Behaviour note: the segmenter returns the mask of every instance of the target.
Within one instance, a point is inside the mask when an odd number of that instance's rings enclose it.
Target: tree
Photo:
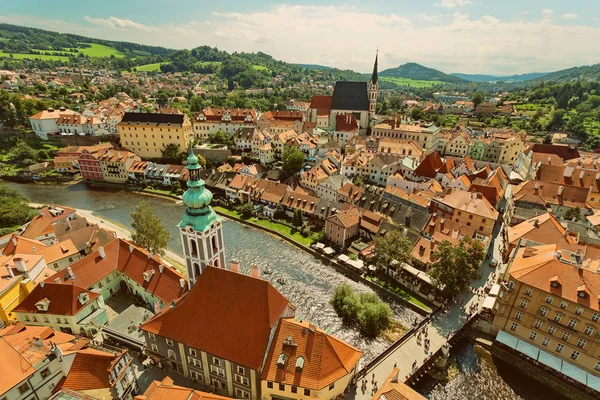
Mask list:
[[[173,193],[177,193],[180,188],[181,190],[181,185],[179,181],[177,180],[176,180],[171,183],[171,192]]]
[[[301,171],[304,165],[304,160],[305,156],[303,152],[299,149],[295,147],[290,147],[285,149],[282,155],[283,165],[282,169],[286,178],[294,175]]]
[[[285,211],[281,203],[278,203],[276,207],[276,209],[274,213],[273,212],[273,217],[276,219],[283,219],[281,218],[285,217]]]
[[[481,263],[484,258],[484,251],[481,243],[470,238],[466,237],[455,247],[450,242],[445,240],[441,242],[437,249],[433,252],[431,257],[433,261],[429,269],[428,273],[432,278],[441,292],[442,297],[449,300],[454,298],[460,293],[467,290],[472,280],[476,278],[479,272]]]
[[[165,146],[161,149],[162,161],[169,164],[174,164],[181,165],[186,157],[186,153],[180,150],[179,144],[174,143],[170,143]]]
[[[149,203],[144,200],[138,204],[135,211],[131,213],[133,232],[132,239],[135,244],[145,249],[154,254],[164,255],[170,235],[166,228],[162,225],[159,217],[155,215]]]
[[[364,179],[362,175],[358,175],[354,177],[353,184],[360,187],[361,186],[364,184]]]
[[[575,207],[577,208],[570,208],[564,215],[564,217],[566,220],[577,221],[580,219],[581,215],[581,211],[579,207]]]
[[[474,109],[478,107],[477,106],[483,102],[484,98],[482,94],[483,93],[478,92],[476,93],[475,93],[471,99]]]
[[[302,226],[303,222],[303,214],[301,209],[296,209],[294,212],[292,220],[292,224],[294,227],[298,227]]]
[[[393,260],[400,262],[408,262],[410,259],[410,255],[412,248],[407,238],[398,230],[390,232],[384,236],[376,237],[374,241],[375,244],[373,261],[375,265],[380,268],[385,267],[389,267]]]
[[[253,215],[254,211],[254,208],[251,203],[246,203],[242,205],[238,208],[238,210],[243,218],[249,218]]]
[[[418,120],[422,119],[424,114],[422,109],[418,107],[416,107],[411,110],[411,118],[414,120]]]

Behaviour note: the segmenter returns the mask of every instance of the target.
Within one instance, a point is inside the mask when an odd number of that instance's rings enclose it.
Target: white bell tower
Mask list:
[[[222,220],[211,208],[212,193],[205,187],[205,183],[198,175],[199,170],[198,159],[193,152],[190,145],[190,151],[187,168],[189,173],[188,188],[183,196],[183,202],[187,208],[179,225],[190,290],[195,283],[198,277],[205,269],[209,265],[220,268],[226,268],[223,233],[222,232]]]

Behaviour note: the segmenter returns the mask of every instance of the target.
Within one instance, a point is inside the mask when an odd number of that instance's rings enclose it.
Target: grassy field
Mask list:
[[[112,54],[116,57],[123,57],[126,55],[119,51],[114,48],[98,44],[91,44],[90,43],[91,47],[85,48],[80,48],[79,50],[81,53],[90,57],[110,57]]]
[[[260,226],[271,229],[280,233],[306,246],[310,246],[313,242],[313,239],[310,237],[305,237],[295,230],[287,226],[273,221],[253,218],[252,218],[246,220]],[[216,207],[211,207],[215,210],[228,215],[242,219],[241,215],[236,211],[231,211],[225,208],[218,206],[214,206]]]
[[[152,63],[154,64],[149,64],[143,65],[136,67],[137,69],[137,71],[142,71],[149,72],[156,71],[160,70],[160,67],[161,63]]]
[[[49,60],[53,60],[68,61],[68,57],[52,55],[47,55],[25,54],[17,54],[13,53],[14,60],[15,59],[30,59]],[[6,57],[10,57],[10,53],[1,52],[0,50],[0,58]]]
[[[442,85],[445,83],[440,81],[436,81],[414,80],[409,78],[389,77],[384,77],[380,76],[379,79],[385,82],[390,82],[402,87],[411,87],[420,88],[431,87],[437,85]]]
[[[254,70],[263,71],[267,71],[265,72],[271,73],[271,70],[267,67],[260,65],[254,65],[252,66]]]
[[[411,293],[394,284],[392,284],[386,280],[383,280],[373,276],[366,276],[366,278],[395,293],[399,296],[420,307],[430,312],[432,311],[430,307],[420,299]]]

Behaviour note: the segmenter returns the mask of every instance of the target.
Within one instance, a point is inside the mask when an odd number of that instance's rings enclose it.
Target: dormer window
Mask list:
[[[589,295],[586,285],[582,285],[577,288],[577,296],[580,298],[584,299],[588,297]]]
[[[48,311],[49,303],[50,305],[50,300],[46,298],[43,299],[36,303],[36,306],[39,311],[43,311],[44,312]]]
[[[279,356],[277,363],[277,367],[280,368],[284,368],[287,359],[287,355],[283,353]]]
[[[303,371],[304,363],[305,362],[303,357],[298,357],[296,361],[296,367],[295,365],[296,371],[301,372]]]
[[[150,269],[152,270],[145,271],[143,274],[144,280],[146,282],[150,282],[151,279],[155,272],[154,269]]]
[[[78,297],[78,299],[81,305],[82,305],[86,304],[89,300],[89,294],[87,293],[81,293]]]

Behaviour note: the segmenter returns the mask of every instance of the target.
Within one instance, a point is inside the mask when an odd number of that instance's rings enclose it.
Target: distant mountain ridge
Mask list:
[[[512,75],[508,76],[501,76],[481,74],[474,74],[452,73],[448,75],[454,76],[473,82],[483,83],[486,82],[507,82],[505,83],[520,82],[540,78],[548,75],[550,73],[539,73],[535,72],[533,73],[529,73]]]
[[[579,66],[557,71],[550,73],[538,78],[534,79],[534,81],[544,81],[567,82],[574,80],[585,80],[596,81],[600,80],[600,64],[595,64],[587,66]]]
[[[435,81],[439,81],[447,83],[460,84],[468,83],[468,81],[460,77],[449,75],[435,69],[426,67],[416,63],[411,62],[399,66],[395,68],[387,69],[379,73],[380,76],[385,77],[409,78],[415,80]]]

